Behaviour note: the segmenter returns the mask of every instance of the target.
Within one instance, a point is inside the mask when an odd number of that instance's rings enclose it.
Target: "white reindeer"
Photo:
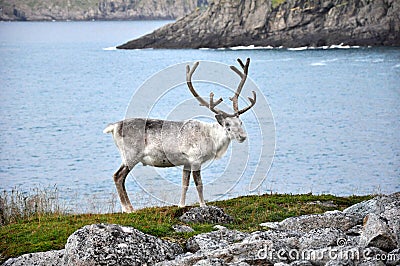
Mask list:
[[[201,177],[201,165],[210,160],[221,158],[225,153],[232,139],[236,139],[239,143],[244,142],[247,136],[242,127],[242,122],[239,116],[253,107],[256,102],[256,94],[253,90],[253,98],[249,97],[250,105],[240,111],[238,107],[238,99],[247,77],[250,60],[248,57],[245,65],[239,58],[238,61],[244,72],[239,71],[235,66],[231,66],[232,70],[240,76],[241,80],[234,95],[230,100],[232,101],[234,113],[229,114],[215,107],[223,101],[222,97],[214,102],[214,95],[211,91],[209,102],[205,101],[195,90],[191,81],[192,76],[200,62],[195,63],[191,70],[188,64],[186,71],[186,79],[189,90],[200,103],[214,112],[217,123],[207,123],[195,120],[175,121],[141,118],[131,118],[111,124],[104,129],[104,133],[112,133],[114,140],[122,158],[122,164],[113,177],[121,203],[123,212],[134,212],[125,187],[125,180],[129,172],[139,163],[156,167],[166,167],[183,166],[182,185],[182,192],[179,206],[184,208],[191,172],[197,189],[200,206],[206,206],[203,196],[203,187]]]

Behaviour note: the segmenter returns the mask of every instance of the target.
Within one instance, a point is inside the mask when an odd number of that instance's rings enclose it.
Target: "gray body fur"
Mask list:
[[[131,169],[138,163],[158,167],[171,167],[183,165],[185,170],[198,171],[203,163],[210,160],[221,158],[225,153],[229,145],[230,141],[229,135],[223,127],[217,123],[210,124],[195,120],[179,121],[173,121],[152,119],[132,118],[115,123],[110,125],[106,128],[105,133],[112,133],[115,142],[120,152],[123,164],[127,166]]]
[[[116,145],[119,150],[122,160],[122,164],[118,171],[114,174],[114,179],[120,199],[123,212],[133,212],[133,208],[131,204],[125,188],[125,181],[126,177],[136,164],[140,163],[151,166],[158,167],[171,167],[183,165],[184,167],[182,177],[182,192],[180,201],[178,205],[181,207],[185,206],[186,195],[189,185],[190,174],[192,173],[198,194],[200,206],[206,206],[203,195],[203,187],[201,177],[201,165],[207,161],[220,158],[224,155],[232,138],[242,143],[246,138],[246,134],[241,126],[242,123],[238,117],[225,117],[216,115],[218,123],[207,123],[195,120],[179,121],[172,121],[151,119],[135,118],[125,120],[108,125],[103,133],[112,133]]]

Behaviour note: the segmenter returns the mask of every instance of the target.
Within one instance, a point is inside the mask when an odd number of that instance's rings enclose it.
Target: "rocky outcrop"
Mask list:
[[[183,252],[182,248],[177,244],[162,240],[156,237],[144,233],[131,227],[117,225],[99,224],[85,226],[78,230],[69,237],[66,244],[64,257],[63,261],[65,265],[142,265],[146,263],[152,265],[160,261],[169,260],[174,259],[176,255]]]
[[[399,193],[387,196],[379,197],[352,206],[344,211],[327,212],[323,214],[310,215],[288,218],[278,223],[265,223],[261,225],[272,228],[271,230],[248,233],[228,229],[220,225],[213,226],[216,231],[196,235],[186,240],[186,252],[178,245],[143,233],[131,227],[99,224],[86,226],[78,230],[70,236],[64,250],[30,254],[14,259],[9,259],[4,265],[44,265],[140,265],[144,264],[164,266],[211,265],[232,266],[265,265],[344,266],[342,265],[359,266],[400,265],[400,242],[398,238],[399,227],[400,203]],[[214,211],[211,216],[221,214]],[[172,227],[181,229],[182,225]]]
[[[26,20],[30,21],[35,20],[125,20],[152,19],[175,19],[183,16],[197,9],[204,8],[207,4],[207,0],[162,0],[158,1],[142,0],[127,1],[123,0],[77,1],[79,0],[46,0],[42,1],[34,0],[13,0],[9,1],[0,1],[0,20]]]
[[[400,45],[400,2],[396,0],[333,0],[297,0],[275,1],[270,0],[232,1],[217,0],[209,4],[208,9],[195,11],[172,24],[168,25],[140,38],[119,46],[120,49],[163,48],[200,48],[205,47],[212,48],[242,46],[262,46],[285,47],[320,46],[337,45],[342,43],[348,45]],[[273,5],[278,2],[282,4]]]
[[[45,252],[41,252],[26,254],[16,258],[12,258],[6,261],[3,265],[4,266],[24,266],[28,265],[45,266],[58,266],[63,264],[63,260],[65,252],[64,248],[63,250],[54,250]]]
[[[389,196],[384,195],[375,197],[375,198],[365,201],[359,203],[351,206],[343,210],[344,213],[356,216],[358,216],[361,220],[365,218],[368,214],[373,213],[378,215],[382,214],[385,210],[386,207],[388,207],[394,203],[400,201],[400,193],[395,193]]]
[[[309,215],[305,215],[297,217],[291,217],[284,220],[280,222],[268,223],[264,223],[260,225],[264,226],[278,230],[295,231],[302,232],[306,233],[314,229],[327,228],[336,228],[345,231],[351,228],[360,223],[361,223],[362,219],[360,219],[356,216],[345,213],[338,211],[330,211],[323,214]]]
[[[200,234],[193,237],[189,239],[186,243],[186,249],[191,252],[204,251],[214,250],[229,246],[231,244],[242,241],[245,238],[249,236],[249,234],[245,233],[235,230],[229,230],[225,228],[221,228],[217,231],[215,231],[208,233]]]
[[[400,214],[400,201],[398,193],[388,196],[382,196],[354,205],[343,212],[339,211],[327,212],[323,214],[301,216],[289,218],[277,223],[263,223],[262,225],[273,229],[268,231],[261,231],[245,234],[232,230],[228,230],[222,227],[217,231],[205,234],[201,234],[193,237],[187,241],[187,253],[179,255],[174,260],[161,262],[156,265],[260,265],[320,265],[341,266],[346,265],[357,266],[380,265],[396,265],[400,262],[399,251],[400,244],[396,237],[396,233],[400,229],[397,222]]]
[[[360,239],[360,245],[366,247],[373,246],[385,251],[390,251],[394,250],[397,246],[397,242],[392,232],[384,219],[373,213],[366,215],[364,226]]]
[[[233,222],[233,218],[225,213],[222,209],[215,206],[206,206],[204,207],[199,207],[193,208],[186,212],[179,218],[182,222],[189,223],[229,223]]]

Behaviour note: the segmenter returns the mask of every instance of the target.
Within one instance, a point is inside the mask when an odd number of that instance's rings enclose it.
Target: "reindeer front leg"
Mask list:
[[[200,170],[196,171],[193,171],[193,177],[198,193],[198,195],[200,207],[205,207],[206,205],[205,201],[204,203],[203,192],[203,185],[202,183]]]
[[[180,201],[178,205],[180,207],[185,207],[186,195],[189,185],[190,173],[192,172],[189,170],[185,170],[184,168],[182,175],[182,192]]]

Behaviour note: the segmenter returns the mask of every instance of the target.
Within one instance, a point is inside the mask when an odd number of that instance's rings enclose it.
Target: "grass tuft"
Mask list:
[[[272,7],[275,8],[279,6],[280,5],[286,1],[284,0],[271,0]]]
[[[41,217],[48,215],[62,215],[66,213],[60,204],[58,189],[55,186],[42,189],[36,188],[27,193],[22,192],[15,188],[10,191],[4,190],[0,195],[0,225],[5,225],[16,222],[36,218],[40,220]]]

